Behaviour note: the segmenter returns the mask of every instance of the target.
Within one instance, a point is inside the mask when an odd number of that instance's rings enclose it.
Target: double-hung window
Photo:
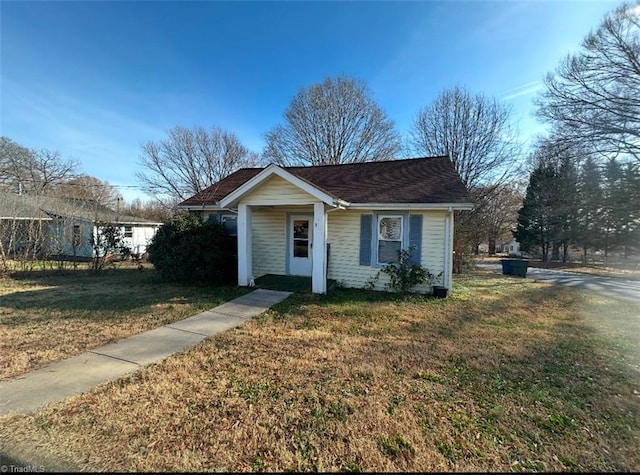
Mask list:
[[[403,241],[403,215],[378,215],[377,220],[377,255],[378,264],[385,264],[398,263]]]

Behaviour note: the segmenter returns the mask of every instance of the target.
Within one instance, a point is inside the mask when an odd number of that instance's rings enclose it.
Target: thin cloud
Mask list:
[[[500,93],[500,99],[504,101],[511,100],[520,97],[532,94],[538,91],[543,88],[543,84],[539,81],[533,81],[507,90]]]

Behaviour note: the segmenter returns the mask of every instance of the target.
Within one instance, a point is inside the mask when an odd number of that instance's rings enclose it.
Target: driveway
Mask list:
[[[527,278],[543,282],[551,282],[556,284],[569,286],[615,298],[626,300],[635,303],[640,303],[640,281],[636,281],[617,277],[605,277],[576,273],[570,271],[533,268],[529,267],[527,271]],[[502,273],[502,268],[500,263],[477,263],[479,267],[493,270],[498,273]]]

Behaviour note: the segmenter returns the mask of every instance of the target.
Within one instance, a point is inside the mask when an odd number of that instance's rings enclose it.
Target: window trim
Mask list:
[[[372,267],[384,267],[391,264],[398,263],[396,262],[379,262],[379,247],[380,241],[400,242],[400,250],[404,250],[407,248],[408,232],[407,225],[408,227],[408,214],[404,213],[374,213],[375,220],[372,220],[375,227],[375,231],[372,235],[373,244],[372,249],[373,252]],[[400,218],[401,222],[400,227],[401,235],[399,240],[393,240],[381,239],[380,230],[380,221],[385,218]]]

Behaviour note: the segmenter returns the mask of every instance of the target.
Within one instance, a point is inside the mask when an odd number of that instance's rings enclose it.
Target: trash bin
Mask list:
[[[502,267],[502,271],[503,275],[513,275],[512,259],[501,259]]]
[[[522,277],[526,277],[528,266],[528,261],[523,259],[511,259],[511,265],[512,275]]]
[[[433,286],[433,293],[434,297],[439,298],[446,298],[447,296],[448,290],[446,287],[442,286]]]

